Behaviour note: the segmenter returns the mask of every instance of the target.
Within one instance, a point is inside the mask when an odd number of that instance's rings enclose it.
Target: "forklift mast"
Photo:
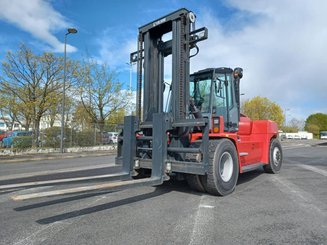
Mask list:
[[[170,102],[172,118],[176,120],[183,119],[188,115],[189,101],[190,53],[190,49],[195,48],[197,42],[207,39],[207,28],[201,28],[195,31],[195,15],[186,9],[181,9],[139,28],[138,41],[138,51],[131,54],[131,62],[137,62],[137,91],[136,114],[143,124],[151,124],[154,113],[163,113],[164,77],[165,68],[164,65],[164,58],[172,54],[172,69],[171,80],[172,78],[171,89]],[[163,35],[171,33],[171,40],[163,41]],[[143,89],[143,107],[142,104],[142,87]]]

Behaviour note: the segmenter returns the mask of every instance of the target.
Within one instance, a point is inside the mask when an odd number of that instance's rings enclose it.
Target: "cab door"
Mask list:
[[[212,87],[212,111],[213,115],[218,116],[223,116],[224,120],[224,127],[226,132],[234,132],[238,130],[238,120],[239,114],[237,105],[235,99],[234,86],[232,82],[232,73],[218,73]]]

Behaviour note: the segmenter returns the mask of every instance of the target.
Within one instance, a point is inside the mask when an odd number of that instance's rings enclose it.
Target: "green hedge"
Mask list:
[[[65,128],[64,146],[66,147],[75,146],[93,146],[94,144],[94,131],[93,129],[80,131],[71,130],[70,128]],[[51,127],[53,128],[49,128],[42,131],[42,135],[41,139],[42,143],[42,146],[47,147],[55,148],[59,148],[60,146],[61,132],[61,128],[59,127]]]
[[[13,139],[13,147],[19,149],[23,149],[30,148],[32,147],[32,143],[33,137],[31,136],[18,136]]]
[[[61,135],[61,128],[59,127],[51,127],[53,128],[48,128],[42,131],[41,142],[42,140],[42,146],[47,147],[55,148],[59,148],[60,147]],[[71,131],[70,129],[66,128],[65,127],[65,132],[64,143],[65,147],[68,147],[70,143]]]
[[[78,146],[93,146],[94,144],[94,130],[83,130],[85,131],[77,132],[74,138],[74,144]]]

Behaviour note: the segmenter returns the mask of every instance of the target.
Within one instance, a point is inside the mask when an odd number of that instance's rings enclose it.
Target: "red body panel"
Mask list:
[[[241,115],[240,119],[238,132],[234,133],[227,133],[220,129],[219,131],[224,133],[210,133],[209,136],[211,139],[216,138],[227,138],[231,139],[234,143],[236,147],[239,156],[240,172],[242,172],[242,167],[254,164],[262,163],[263,164],[268,164],[269,160],[269,148],[271,139],[277,137],[278,132],[278,128],[276,123],[272,121],[268,120],[258,120],[252,121],[247,117]],[[197,140],[202,137],[202,133],[196,133],[192,134],[191,141]]]
[[[252,121],[246,117],[241,117],[239,128],[240,129],[238,133],[239,139],[236,145],[240,156],[240,165],[244,166],[257,163],[263,163],[267,164],[269,161],[269,151],[270,143],[271,139],[277,136],[278,130],[277,124],[275,122],[268,120],[260,120]]]

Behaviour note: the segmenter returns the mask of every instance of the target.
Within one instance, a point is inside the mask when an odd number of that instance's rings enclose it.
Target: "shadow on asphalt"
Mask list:
[[[130,197],[112,202],[107,203],[86,208],[62,214],[56,215],[35,221],[40,224],[50,224],[55,222],[64,220],[89,214],[94,213],[101,211],[110,209],[121,206],[142,201],[153,198],[163,195],[172,191],[184,192],[188,192],[197,195],[201,195],[201,193],[193,192],[188,186],[185,181],[178,181],[173,180],[165,182],[160,186],[156,187],[153,192],[135,196]],[[110,191],[103,191],[101,192],[97,191],[97,192],[78,195],[71,196],[49,201],[41,202],[29,205],[14,208],[15,211],[25,211],[49,206],[83,199],[102,195],[110,193]]]
[[[101,211],[106,210],[125,205],[142,201],[160,196],[173,191],[188,193],[195,195],[201,195],[204,193],[197,192],[190,189],[185,181],[170,180],[170,181],[165,182],[160,186],[156,187],[154,191],[152,192],[115,201],[103,204],[85,208],[49,217],[35,221],[40,224],[48,224],[73,218],[94,213]],[[97,191],[97,192],[78,195],[71,196],[49,201],[41,202],[29,205],[18,207],[13,210],[17,211],[25,211],[49,206],[83,199],[102,195],[110,193],[110,191],[103,191],[101,192]],[[242,185],[252,181],[259,176],[264,173],[262,169],[246,173],[240,175],[237,185]]]
[[[153,198],[167,193],[171,191],[168,189],[157,188],[152,192],[148,193],[123,199],[116,201],[99,205],[78,210],[66,213],[53,216],[38,220],[36,222],[40,224],[50,224],[56,222],[65,220],[89,214],[94,213],[105,210],[111,209],[113,208],[138,202],[152,198]]]
[[[86,193],[67,197],[59,198],[59,199],[42,202],[24,206],[14,208],[15,211],[23,211],[50,206],[78,200],[82,200],[83,199],[102,195],[110,193],[113,193],[113,191],[96,191],[92,193]],[[164,182],[161,186],[157,186],[156,189],[161,189],[159,190],[163,193],[167,193],[171,191],[181,191],[186,188],[188,187],[185,182],[179,181],[167,181],[169,182]],[[175,182],[174,184],[170,182]],[[7,192],[11,192],[13,191],[9,191]]]
[[[237,188],[237,186],[241,186],[242,185],[252,181],[258,177],[263,174],[266,174],[263,169],[258,169],[256,170],[240,174],[239,176],[236,188]]]

